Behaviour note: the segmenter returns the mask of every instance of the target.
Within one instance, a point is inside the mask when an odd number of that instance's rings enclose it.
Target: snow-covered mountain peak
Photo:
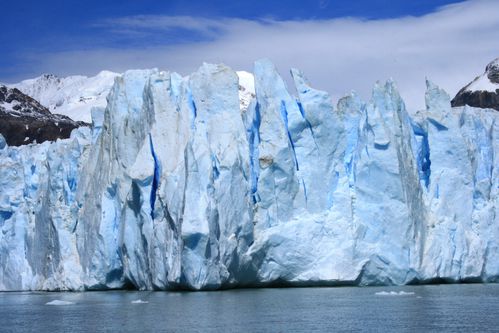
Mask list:
[[[78,75],[61,78],[51,74],[45,74],[33,79],[25,80],[10,86],[16,88],[37,100],[52,112],[65,115],[77,121],[91,122],[91,112],[92,107],[106,107],[106,97],[114,82],[114,78],[121,74],[108,71],[102,71],[95,76],[89,77]]]
[[[253,94],[255,94],[255,89],[254,76],[252,73],[245,71],[238,71],[236,72],[239,78],[239,85],[245,89],[243,90],[245,90]]]
[[[498,57],[486,66],[484,73],[478,76],[471,82],[461,89],[457,94],[452,101],[452,106],[460,106],[467,105],[482,108],[490,108],[499,110],[499,59]]]
[[[499,90],[499,57],[491,62],[487,65],[484,73],[476,78],[464,88],[467,91],[486,91],[495,93],[498,88]]]
[[[0,85],[0,112],[7,113],[11,114],[15,116],[21,116],[25,114],[29,114],[36,115],[40,117],[43,117],[50,114],[49,110],[42,106],[39,102],[32,98],[24,94],[16,88],[10,88],[6,86]]]
[[[252,73],[244,71],[236,71],[239,78],[239,92],[240,108],[242,112],[246,111],[252,99],[255,98],[255,89],[254,76]]]

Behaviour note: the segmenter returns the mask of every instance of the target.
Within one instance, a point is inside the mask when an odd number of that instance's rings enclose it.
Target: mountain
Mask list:
[[[376,84],[368,103],[351,93],[334,104],[329,94],[312,88],[300,70],[290,71],[298,96],[291,95],[274,65],[262,59],[254,66],[254,96],[246,107],[241,107],[240,92],[238,74],[224,65],[205,64],[189,77],[156,70],[127,70],[112,86],[104,114],[94,111],[93,127],[76,128],[69,139],[19,147],[2,147],[0,157],[0,290],[83,290],[133,288],[144,290],[213,289],[252,286],[378,285],[447,282],[499,282],[499,167],[499,113],[493,110],[468,107],[451,107],[449,94],[427,81],[426,108],[413,117],[408,114],[394,83]]]
[[[34,79],[25,80],[19,83],[7,86],[1,86],[0,107],[0,117],[3,121],[0,125],[0,133],[5,137],[7,144],[17,146],[36,142],[40,143],[48,140],[52,141],[69,137],[74,128],[87,125],[92,121],[92,109],[103,109],[107,103],[106,98],[115,80],[120,75],[106,70],[93,77],[79,76],[72,76],[61,78],[51,74],[46,74]],[[239,94],[241,111],[245,111],[248,107],[251,100],[255,95],[252,74],[244,71],[237,72],[240,79]],[[79,120],[74,122],[70,118]]]
[[[65,115],[76,121],[91,122],[91,109],[95,107],[104,108],[107,103],[106,98],[114,82],[115,78],[121,75],[110,71],[102,71],[93,77],[79,76],[70,76],[61,78],[51,74],[45,74],[37,78],[25,80],[9,86],[17,89],[30,96],[54,113]],[[237,71],[240,78],[240,96],[242,108],[247,108],[252,97],[254,97],[254,86],[252,82],[252,74],[244,71]]]
[[[103,71],[93,77],[79,76],[69,76],[64,78],[60,78],[54,75],[46,74],[34,79],[26,80],[16,84],[10,85],[10,87],[18,89],[38,101],[52,112],[65,115],[76,121],[91,122],[91,109],[94,107],[106,107],[106,97],[114,83],[114,79],[120,75],[109,71]]]
[[[460,90],[451,102],[453,106],[462,106],[467,105],[480,108],[487,108],[494,109],[499,111],[499,57],[486,66],[485,72],[481,75],[477,77],[471,82]]]
[[[52,113],[33,98],[24,94],[16,88],[10,88],[0,85],[0,132],[9,146],[18,146],[33,143],[41,143],[48,140],[53,141],[59,139],[69,138],[72,130],[80,126],[89,125],[82,122],[76,122],[65,116]]]

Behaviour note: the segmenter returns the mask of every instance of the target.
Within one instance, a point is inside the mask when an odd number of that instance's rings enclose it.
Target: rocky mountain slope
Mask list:
[[[481,75],[477,77],[471,82],[460,90],[451,102],[453,106],[462,106],[467,105],[480,108],[491,108],[499,111],[499,57],[486,66],[485,72]]]
[[[10,88],[0,85],[0,132],[9,146],[18,146],[33,143],[41,143],[45,141],[53,141],[59,139],[69,138],[72,130],[80,126],[89,125],[82,122],[76,122],[65,116],[51,113],[46,107],[42,106],[39,102],[15,88]]]

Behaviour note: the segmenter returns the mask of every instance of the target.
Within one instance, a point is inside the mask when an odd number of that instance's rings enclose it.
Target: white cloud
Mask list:
[[[235,19],[229,19],[217,20],[199,17],[185,16],[141,15],[107,19],[96,23],[92,26],[99,28],[108,29],[121,34],[134,36],[138,33],[155,33],[169,31],[174,31],[180,29],[195,31],[205,36],[217,36],[214,34],[230,29],[231,25],[236,24],[241,20]]]
[[[289,21],[226,19],[200,19],[192,17],[139,16],[107,20],[96,25],[101,29],[112,29],[130,37],[153,31],[158,34],[180,28],[194,31],[209,37],[207,41],[153,46],[142,48],[117,48],[80,50],[37,55],[39,71],[56,73],[63,75],[76,73],[93,74],[102,69],[121,71],[131,68],[144,68],[157,67],[187,74],[197,69],[202,62],[222,62],[236,69],[243,69],[251,71],[254,60],[261,58],[270,58],[288,80],[287,71],[292,67],[303,69],[313,86],[331,92],[336,99],[353,89],[368,99],[374,81],[392,78],[397,82],[402,95],[411,109],[424,107],[425,75],[447,90],[451,95],[481,72],[489,61],[499,56],[499,0],[475,0],[443,7],[433,13],[420,17],[406,17],[394,19],[370,20],[347,18],[327,20]]]

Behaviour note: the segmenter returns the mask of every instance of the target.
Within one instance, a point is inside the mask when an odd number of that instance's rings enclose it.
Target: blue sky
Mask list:
[[[269,18],[280,20],[328,19],[349,16],[370,19],[379,19],[411,15],[418,16],[431,12],[442,5],[460,1],[438,0],[401,1],[385,0],[342,1],[328,0],[296,1],[256,0],[236,1],[219,0],[209,1],[196,0],[192,1],[168,0],[164,1],[144,0],[116,0],[112,1],[100,0],[33,0],[29,1],[6,1],[2,6],[2,11],[9,14],[2,16],[0,23],[1,31],[8,32],[0,34],[0,52],[2,59],[0,66],[0,80],[19,79],[25,74],[36,73],[36,65],[26,61],[25,56],[34,55],[38,52],[73,50],[103,47],[112,47],[127,48],[156,45],[166,43],[181,43],[201,41],[204,37],[185,29],[175,29],[167,33],[159,31],[145,36],[116,35],[111,30],[98,24],[109,19],[141,15],[192,16],[207,18],[238,18],[254,20]]]
[[[255,0],[239,1],[186,1],[118,0],[112,1],[32,0],[28,1],[8,1],[2,4],[3,15],[0,21],[0,82],[14,82],[49,72],[62,76],[76,74],[93,75],[105,69],[121,72],[130,68],[146,68],[157,67],[189,74],[203,62],[223,62],[236,69],[251,70],[253,61],[264,56],[273,60],[283,73],[293,66],[302,69],[316,87],[330,91],[336,98],[354,88],[366,96],[375,81],[393,77],[413,104],[424,87],[424,76],[431,76],[452,92],[482,70],[486,63],[499,55],[499,29],[499,0],[473,0],[465,1],[431,0],[405,1],[383,0],[341,1],[331,0],[296,1]]]

